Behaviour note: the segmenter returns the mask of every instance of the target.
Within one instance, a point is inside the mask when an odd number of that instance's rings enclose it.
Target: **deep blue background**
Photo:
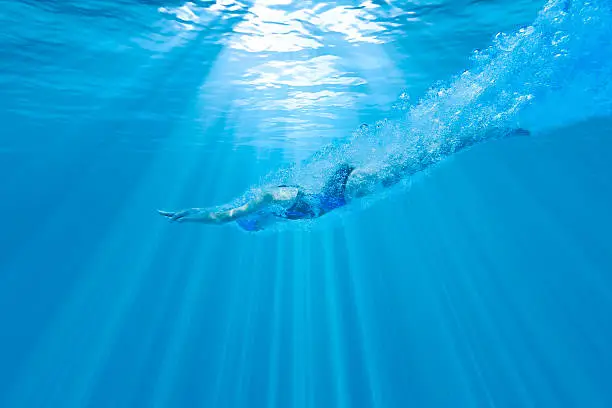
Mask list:
[[[0,192],[0,407],[21,407],[612,407],[609,376],[612,365],[612,252],[610,244],[612,196],[612,123],[604,118],[564,126],[529,137],[484,144],[453,157],[416,180],[409,191],[320,222],[312,228],[249,235],[236,228],[167,223],[156,215],[155,209],[213,205],[227,201],[277,167],[317,149],[328,139],[294,139],[280,127],[257,127],[280,113],[257,110],[232,111],[225,102],[244,97],[229,79],[235,66],[220,39],[246,17],[242,10],[204,30],[176,34],[157,8],[179,6],[180,2],[1,2],[2,40],[0,50]],[[416,9],[422,21],[434,21],[440,31],[406,23],[384,47],[399,76],[386,77],[388,66],[369,74],[367,84],[346,86],[365,95],[356,105],[321,107],[337,114],[333,127],[314,128],[334,140],[363,122],[383,118],[402,88],[418,98],[430,84],[464,70],[471,49],[485,47],[494,33],[530,23],[540,5],[500,2]],[[378,48],[367,44],[336,48],[345,66]],[[273,95],[244,89],[250,98],[286,98],[286,88]],[[298,56],[289,52],[278,58],[290,61]],[[489,21],[470,28],[467,21]]]

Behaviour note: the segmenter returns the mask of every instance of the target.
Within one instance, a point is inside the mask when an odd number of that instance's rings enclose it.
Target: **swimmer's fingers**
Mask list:
[[[171,221],[181,221],[183,217],[187,215],[188,211],[173,212],[158,210],[158,213],[163,216],[167,217]]]
[[[168,218],[172,221],[180,222],[192,219],[201,211],[196,208],[188,209],[176,212],[171,212],[159,210],[158,211],[159,214]]]
[[[173,217],[175,213],[174,212],[170,212],[161,210],[158,210],[158,213],[163,216],[170,218],[172,218]]]

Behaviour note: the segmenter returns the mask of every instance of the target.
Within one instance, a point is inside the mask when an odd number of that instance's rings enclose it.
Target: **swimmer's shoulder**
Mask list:
[[[270,193],[276,202],[291,202],[295,200],[299,192],[299,188],[296,186],[290,186],[282,185],[271,189]]]

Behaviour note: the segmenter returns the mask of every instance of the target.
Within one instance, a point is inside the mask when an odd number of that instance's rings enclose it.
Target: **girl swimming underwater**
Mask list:
[[[426,144],[416,147],[416,152],[394,161],[394,165],[389,165],[375,170],[355,167],[348,163],[339,164],[320,191],[309,191],[300,185],[279,185],[257,191],[243,204],[226,210],[217,210],[193,208],[175,212],[158,210],[161,215],[178,222],[198,222],[208,224],[222,224],[234,222],[247,231],[260,231],[268,225],[279,220],[297,220],[318,218],[329,212],[344,206],[353,200],[369,195],[398,183],[401,179],[426,169],[452,154],[484,141],[515,136],[527,135],[530,133],[523,129],[509,129],[503,130],[495,129],[483,136],[448,140],[437,144],[434,148]]]

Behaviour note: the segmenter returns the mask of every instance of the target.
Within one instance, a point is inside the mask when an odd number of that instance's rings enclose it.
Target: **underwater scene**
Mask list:
[[[608,0],[192,0],[7,0],[0,2],[0,268],[0,408],[146,407],[355,408],[461,407],[612,408],[612,3]]]

